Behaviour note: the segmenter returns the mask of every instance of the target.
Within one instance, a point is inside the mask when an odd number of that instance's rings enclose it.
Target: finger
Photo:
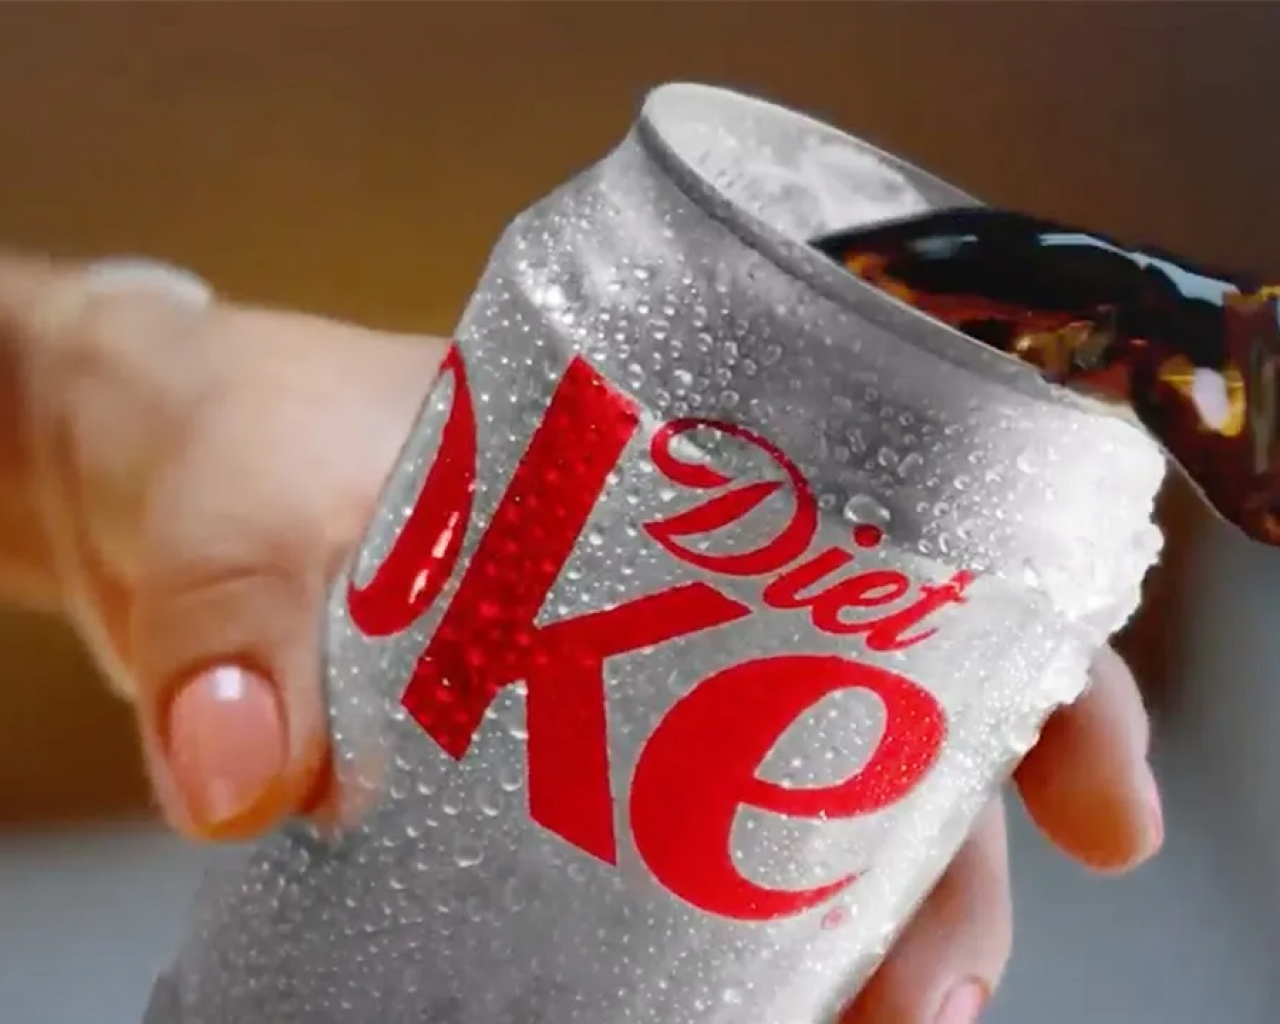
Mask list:
[[[1056,845],[1082,863],[1098,870],[1123,870],[1137,865],[1157,853],[1164,837],[1159,789],[1147,759],[1150,724],[1137,686],[1125,663],[1108,647],[1094,661],[1089,688],[1079,701],[1056,712],[1047,722],[1040,739],[1016,771],[1015,778],[1031,818]]]
[[[236,368],[227,377],[238,381],[215,408],[208,409],[152,485],[141,542],[145,555],[131,615],[130,647],[145,746],[161,800],[180,829],[210,838],[239,838],[254,834],[310,804],[327,778],[328,729],[321,684],[323,624],[328,589],[361,532],[439,364],[440,347],[375,335],[321,321],[269,313],[229,313],[216,330],[228,353],[254,352],[252,376]]]
[[[1012,914],[1003,805],[998,798],[985,809],[963,848],[891,950],[888,957],[842,1019],[841,1024],[973,1024],[998,983],[1010,954],[1012,938]]]

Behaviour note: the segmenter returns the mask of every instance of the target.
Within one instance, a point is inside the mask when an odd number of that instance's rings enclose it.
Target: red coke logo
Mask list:
[[[650,459],[673,484],[711,495],[693,508],[643,526],[648,536],[674,557],[709,574],[761,581],[758,608],[731,597],[709,582],[682,583],[597,611],[538,625],[538,615],[640,421],[638,408],[586,362],[576,357],[568,366],[404,691],[403,704],[430,737],[455,760],[464,758],[491,702],[502,688],[523,681],[526,686],[529,815],[543,827],[601,861],[616,866],[618,805],[611,787],[604,684],[605,660],[760,614],[806,615],[819,631],[859,639],[867,649],[884,653],[913,647],[935,635],[928,619],[945,606],[963,603],[972,575],[963,571],[940,583],[919,583],[896,569],[849,570],[858,549],[874,548],[882,539],[876,526],[856,526],[850,545],[808,553],[818,528],[818,504],[803,474],[780,449],[748,429],[729,423],[689,419],[666,423],[651,437]],[[936,759],[947,729],[943,710],[928,691],[901,675],[842,656],[797,653],[745,660],[703,678],[669,708],[640,750],[626,800],[632,842],[649,870],[672,894],[709,913],[743,921],[782,918],[821,904],[853,883],[853,874],[804,890],[769,889],[744,876],[733,863],[730,838],[737,812],[746,806],[784,816],[822,820],[866,815],[899,801],[919,783]],[[471,517],[477,462],[476,423],[463,360],[455,347],[441,370],[452,379],[453,396],[436,457],[393,548],[365,586],[352,586],[347,597],[352,621],[369,637],[405,631],[435,601],[454,572]],[[829,694],[849,688],[871,692],[884,704],[886,726],[876,748],[860,770],[839,783],[801,788],[784,786],[759,777],[760,766],[788,728]],[[739,484],[708,465],[680,460],[672,442],[693,429],[720,431],[754,447],[777,466],[781,479]],[[724,529],[779,494],[790,501],[791,517],[773,537],[756,549],[732,554],[707,554],[684,540]]]

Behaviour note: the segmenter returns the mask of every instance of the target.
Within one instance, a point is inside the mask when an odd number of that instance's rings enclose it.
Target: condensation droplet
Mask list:
[[[1024,584],[1029,588],[1035,590],[1042,590],[1044,585],[1042,577],[1034,562],[1030,559],[1026,559],[1022,564],[1022,579]]]
[[[857,494],[850,497],[846,502],[843,509],[843,517],[851,523],[868,524],[882,527],[887,526],[891,518],[890,510],[872,496],[865,494]]]
[[[483,848],[479,841],[472,837],[465,836],[458,841],[455,847],[454,855],[455,863],[461,867],[470,867],[480,864],[485,854]]]
[[[477,794],[477,803],[482,813],[491,818],[501,813],[506,801],[505,794],[500,790],[495,790],[488,787],[482,787]]]
[[[521,788],[523,780],[519,765],[508,762],[504,762],[499,764],[496,770],[497,781],[500,788],[507,792],[513,792]]]
[[[518,877],[512,877],[503,885],[502,899],[507,908],[513,911],[522,909],[526,902],[522,879]]]
[[[923,456],[916,452],[912,452],[905,455],[898,465],[898,471],[900,475],[906,476],[918,469],[925,464]]]

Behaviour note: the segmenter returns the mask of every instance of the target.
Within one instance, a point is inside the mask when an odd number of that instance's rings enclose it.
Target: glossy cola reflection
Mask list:
[[[1126,406],[1163,445],[1220,515],[1263,544],[1280,545],[1280,453],[1277,449],[1280,355],[1280,329],[1276,301],[1280,288],[1201,268],[1155,250],[1129,248],[1098,234],[1007,211],[967,208],[938,211],[880,226],[823,236],[813,244],[864,280],[985,343],[1039,368],[1049,379]]]

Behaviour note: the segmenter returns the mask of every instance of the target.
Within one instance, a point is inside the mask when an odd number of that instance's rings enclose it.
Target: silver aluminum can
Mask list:
[[[858,140],[776,106],[715,88],[678,84],[653,91],[627,139],[603,160],[515,219],[500,241],[457,332],[457,342],[390,480],[365,542],[329,605],[327,680],[345,820],[335,834],[299,824],[262,843],[236,871],[207,883],[186,946],[156,988],[148,1020],[173,1024],[811,1024],[832,1021],[865,981],[1053,709],[1081,692],[1090,656],[1131,613],[1161,540],[1150,519],[1165,460],[1140,429],[866,286],[804,245],[827,231],[973,200]]]

